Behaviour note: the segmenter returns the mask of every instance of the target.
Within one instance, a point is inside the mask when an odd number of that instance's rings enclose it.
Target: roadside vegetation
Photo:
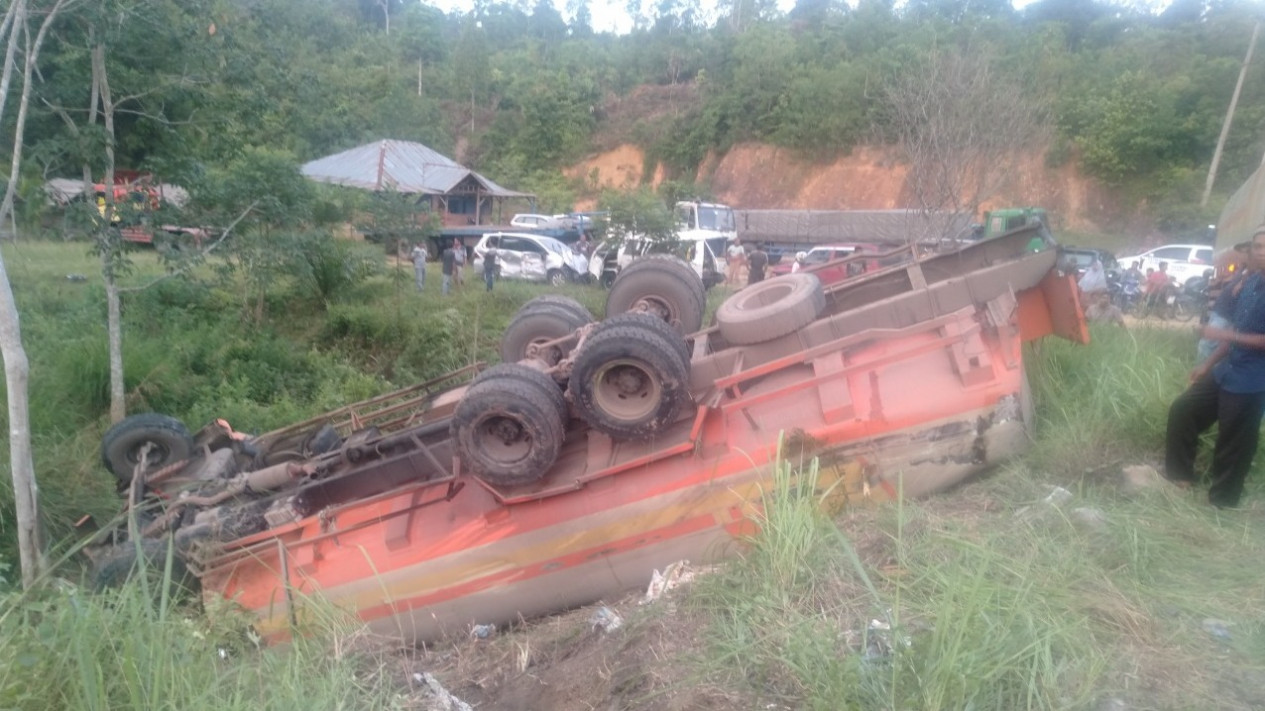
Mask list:
[[[333,612],[315,617],[308,637],[286,648],[260,649],[231,609],[202,609],[146,578],[98,596],[80,580],[71,524],[86,512],[105,522],[119,509],[112,481],[99,464],[97,444],[106,425],[103,317],[97,285],[66,278],[92,268],[83,243],[24,243],[5,247],[32,357],[33,425],[50,537],[55,542],[56,582],[26,594],[17,591],[9,541],[0,555],[0,706],[8,708],[431,708],[421,672],[433,672],[454,693],[497,709],[521,692],[488,679],[591,673],[590,702],[652,709],[678,696],[738,708],[1251,709],[1265,704],[1265,594],[1258,565],[1265,552],[1265,489],[1256,470],[1240,511],[1217,512],[1196,495],[1124,482],[1121,465],[1157,463],[1167,404],[1183,387],[1195,341],[1190,331],[1100,329],[1086,348],[1051,339],[1033,347],[1027,357],[1038,422],[1031,454],[987,477],[932,499],[823,512],[813,463],[787,464],[761,534],[746,553],[677,594],[670,607],[621,606],[627,624],[617,644],[632,650],[655,629],[697,642],[665,654],[639,680],[616,683],[598,669],[576,670],[568,645],[596,644],[583,612],[552,653],[533,637],[532,623],[484,643],[464,640],[406,653],[369,636]],[[241,299],[240,281],[207,264],[190,279],[135,293],[125,303],[129,409],[166,411],[196,426],[219,415],[245,431],[260,431],[477,360],[495,360],[496,335],[515,310],[542,287],[501,282],[491,295],[471,285],[454,297],[414,293],[409,266],[384,259],[380,249],[344,243],[370,265],[340,290],[320,298],[305,285],[306,270],[289,266],[268,283],[261,319]],[[576,285],[566,290],[600,315],[603,292]],[[141,252],[131,280],[162,271],[151,253]],[[1068,491],[1065,502],[1045,503],[1056,486]]]

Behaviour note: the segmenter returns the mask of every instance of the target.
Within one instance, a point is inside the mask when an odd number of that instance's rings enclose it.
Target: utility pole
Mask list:
[[[1248,49],[1239,74],[1238,78],[1213,156],[1200,204],[1201,208],[1206,207],[1211,193],[1222,152],[1231,126],[1232,120],[1245,78],[1246,72],[1250,63],[1261,26],[1260,20],[1255,22]]]

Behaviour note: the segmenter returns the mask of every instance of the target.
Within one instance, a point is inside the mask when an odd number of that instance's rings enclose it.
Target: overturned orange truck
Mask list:
[[[784,457],[818,459],[823,473],[851,501],[922,495],[945,488],[1024,449],[1031,417],[1021,345],[1052,332],[1084,342],[1086,330],[1071,280],[1055,271],[1055,250],[1029,251],[1029,228],[953,252],[887,269],[823,289],[811,272],[786,275],[740,291],[720,305],[714,325],[703,329],[704,291],[691,267],[669,257],[643,259],[624,270],[608,296],[608,318],[597,323],[577,302],[545,296],[526,304],[503,335],[501,366],[467,369],[257,437],[242,436],[219,420],[191,437],[179,422],[153,413],[127,419],[106,434],[102,452],[134,514],[132,526],[105,535],[98,573],[102,583],[125,573],[138,556],[171,546],[200,580],[204,595],[230,598],[257,616],[259,630],[271,639],[289,636],[315,598],[351,611],[375,630],[421,641],[461,631],[476,623],[505,623],[582,604],[648,583],[654,569],[683,558],[700,563],[722,556],[751,530],[762,492],[768,491],[780,440]]]

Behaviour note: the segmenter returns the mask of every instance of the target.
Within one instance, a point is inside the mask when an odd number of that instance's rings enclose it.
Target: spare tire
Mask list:
[[[811,273],[795,273],[777,277],[748,286],[725,300],[716,312],[716,320],[721,334],[728,343],[739,345],[754,344],[774,339],[792,332],[814,321],[825,307],[825,297],[819,279]]]
[[[175,418],[157,413],[144,413],[125,418],[108,429],[102,439],[101,452],[103,463],[123,487],[130,483],[135,467],[139,464],[142,450],[146,444],[151,445],[146,461],[151,470],[187,459],[191,456],[194,448],[193,440],[186,426]]]
[[[705,309],[705,300],[700,279],[690,270],[688,277],[668,259],[645,259],[631,265],[620,273],[608,293],[605,316],[609,317],[631,311],[639,311],[655,315],[671,325],[682,335],[687,335],[700,329]]]
[[[618,325],[593,333],[575,358],[568,388],[577,413],[595,429],[621,440],[642,440],[652,437],[674,421],[688,396],[688,366],[679,356],[679,351],[657,330],[641,325]]]
[[[457,405],[451,427],[455,449],[464,467],[473,474],[494,485],[511,486],[533,483],[541,478],[556,461],[565,437],[564,403],[556,385],[540,372],[549,386],[525,372],[532,370],[524,366],[509,365],[497,367],[522,370],[490,370],[473,383]]]
[[[548,304],[539,304],[529,309],[524,306],[506,328],[501,339],[500,352],[503,363],[514,363],[527,358],[530,347],[565,337],[590,321],[583,321],[577,314],[563,306]],[[540,354],[540,360],[552,366],[570,353],[571,346],[557,345]]]

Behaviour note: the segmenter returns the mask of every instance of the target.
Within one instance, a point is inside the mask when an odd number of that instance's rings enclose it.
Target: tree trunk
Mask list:
[[[29,362],[22,344],[19,316],[4,261],[0,255],[0,354],[4,359],[8,405],[11,477],[13,481],[21,574],[24,589],[32,588],[45,568],[37,486],[32,454],[28,396]],[[0,101],[0,119],[2,119],[14,62],[15,46],[20,38],[25,42],[23,84],[18,113],[14,126],[14,145],[11,157],[11,177],[0,205],[0,225],[11,216],[17,177],[19,173],[26,115],[29,102],[32,72],[48,29],[64,4],[59,0],[51,7],[32,42],[27,25],[25,0],[15,0],[0,27],[0,41],[8,33],[8,46],[5,53]]]
[[[110,417],[112,424],[121,421],[126,415],[126,406],[122,352],[121,302],[119,289],[112,270],[107,265],[103,265],[103,276],[105,284],[107,303],[107,323],[110,381]]]

